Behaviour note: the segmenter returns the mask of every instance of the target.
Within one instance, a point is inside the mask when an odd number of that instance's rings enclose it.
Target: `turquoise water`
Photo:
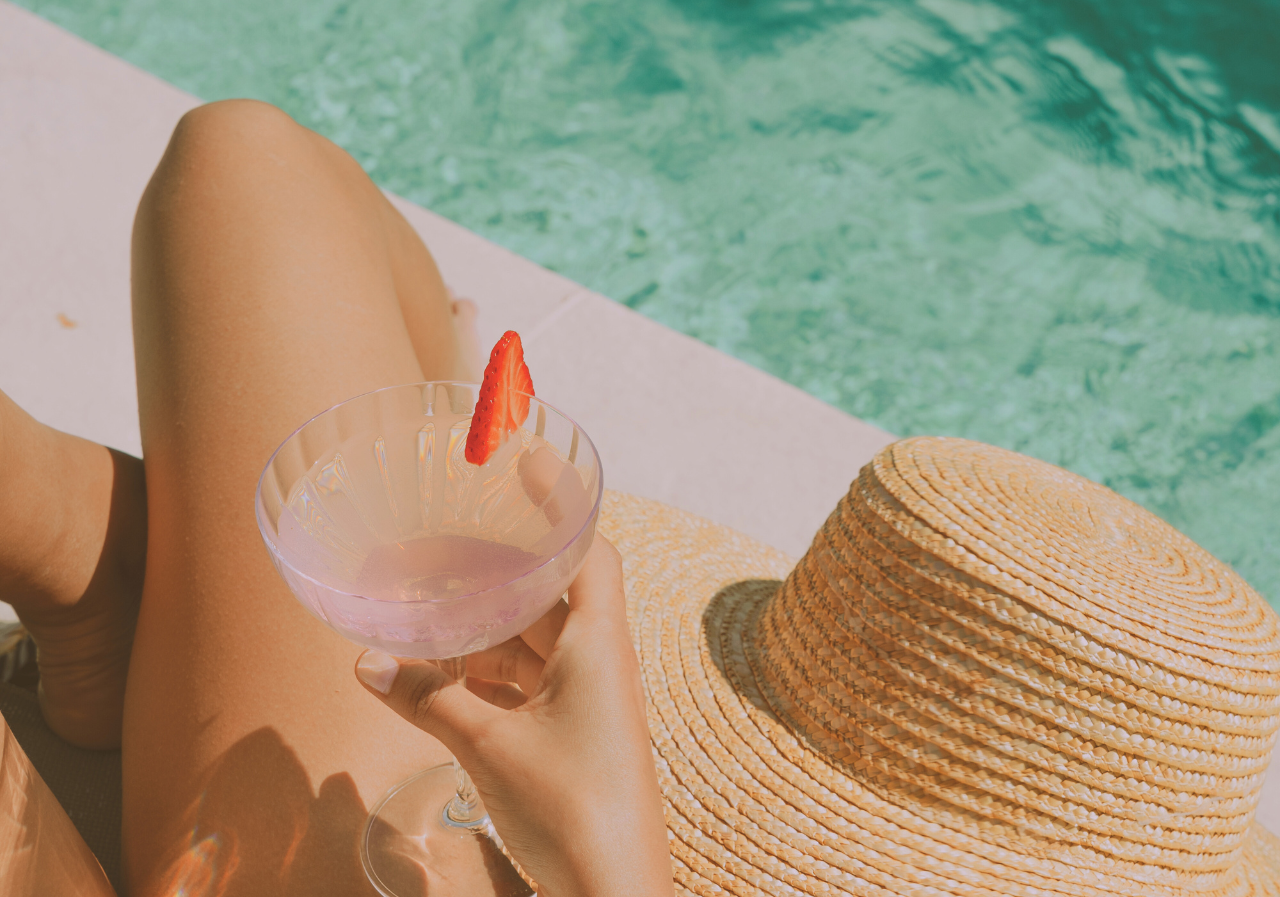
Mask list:
[[[566,0],[363,1],[20,0],[28,8],[201,97],[253,96],[276,103],[349,149],[381,184],[665,323],[736,355],[892,432],[962,434],[1037,455],[1103,482],[1153,509],[1235,566],[1273,601],[1280,599],[1280,3],[1150,0],[841,2],[837,0],[645,0],[608,4]]]

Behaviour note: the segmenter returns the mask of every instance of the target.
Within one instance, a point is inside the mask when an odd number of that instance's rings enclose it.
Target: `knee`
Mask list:
[[[314,150],[315,135],[297,123],[283,111],[266,103],[250,100],[225,100],[201,106],[186,113],[176,126],[164,155],[142,199],[142,210],[164,213],[172,201],[188,201],[202,194],[234,193],[237,185],[249,186]]]
[[[209,103],[191,110],[182,116],[170,140],[169,152],[216,154],[235,153],[252,148],[272,149],[304,141],[308,131],[277,107],[257,100],[233,99]]]
[[[314,135],[277,107],[260,101],[236,99],[210,103],[187,112],[180,120],[171,137],[165,158],[173,156],[186,168],[235,168],[274,161],[279,164],[290,157],[310,150]]]

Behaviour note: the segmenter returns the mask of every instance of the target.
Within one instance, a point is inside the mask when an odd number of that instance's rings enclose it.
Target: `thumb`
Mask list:
[[[459,759],[469,755],[475,734],[482,725],[501,711],[470,692],[461,684],[432,663],[423,660],[401,659],[373,650],[367,650],[357,659],[356,676],[368,690],[410,723],[439,739]]]

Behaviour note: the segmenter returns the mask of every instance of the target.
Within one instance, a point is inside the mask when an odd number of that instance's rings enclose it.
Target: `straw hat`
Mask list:
[[[960,439],[916,438],[890,445],[865,467],[799,563],[738,533],[654,502],[615,493],[607,495],[599,528],[624,554],[630,616],[650,698],[650,727],[664,793],[677,882],[695,894],[1214,895],[1280,895],[1280,840],[1251,822],[1280,721],[1280,634],[1275,613],[1240,577],[1165,523],[1102,486],[1016,453]]]

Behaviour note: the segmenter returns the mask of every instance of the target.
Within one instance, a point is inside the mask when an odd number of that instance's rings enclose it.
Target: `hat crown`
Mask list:
[[[957,828],[1104,887],[1108,879],[1196,890],[1218,887],[1245,843],[1280,720],[1280,634],[1275,613],[1239,576],[1155,516],[1099,485],[1046,463],[967,440],[921,437],[894,443],[863,470],[773,601],[761,611],[748,657],[773,711],[826,758],[880,796],[934,823]]]

